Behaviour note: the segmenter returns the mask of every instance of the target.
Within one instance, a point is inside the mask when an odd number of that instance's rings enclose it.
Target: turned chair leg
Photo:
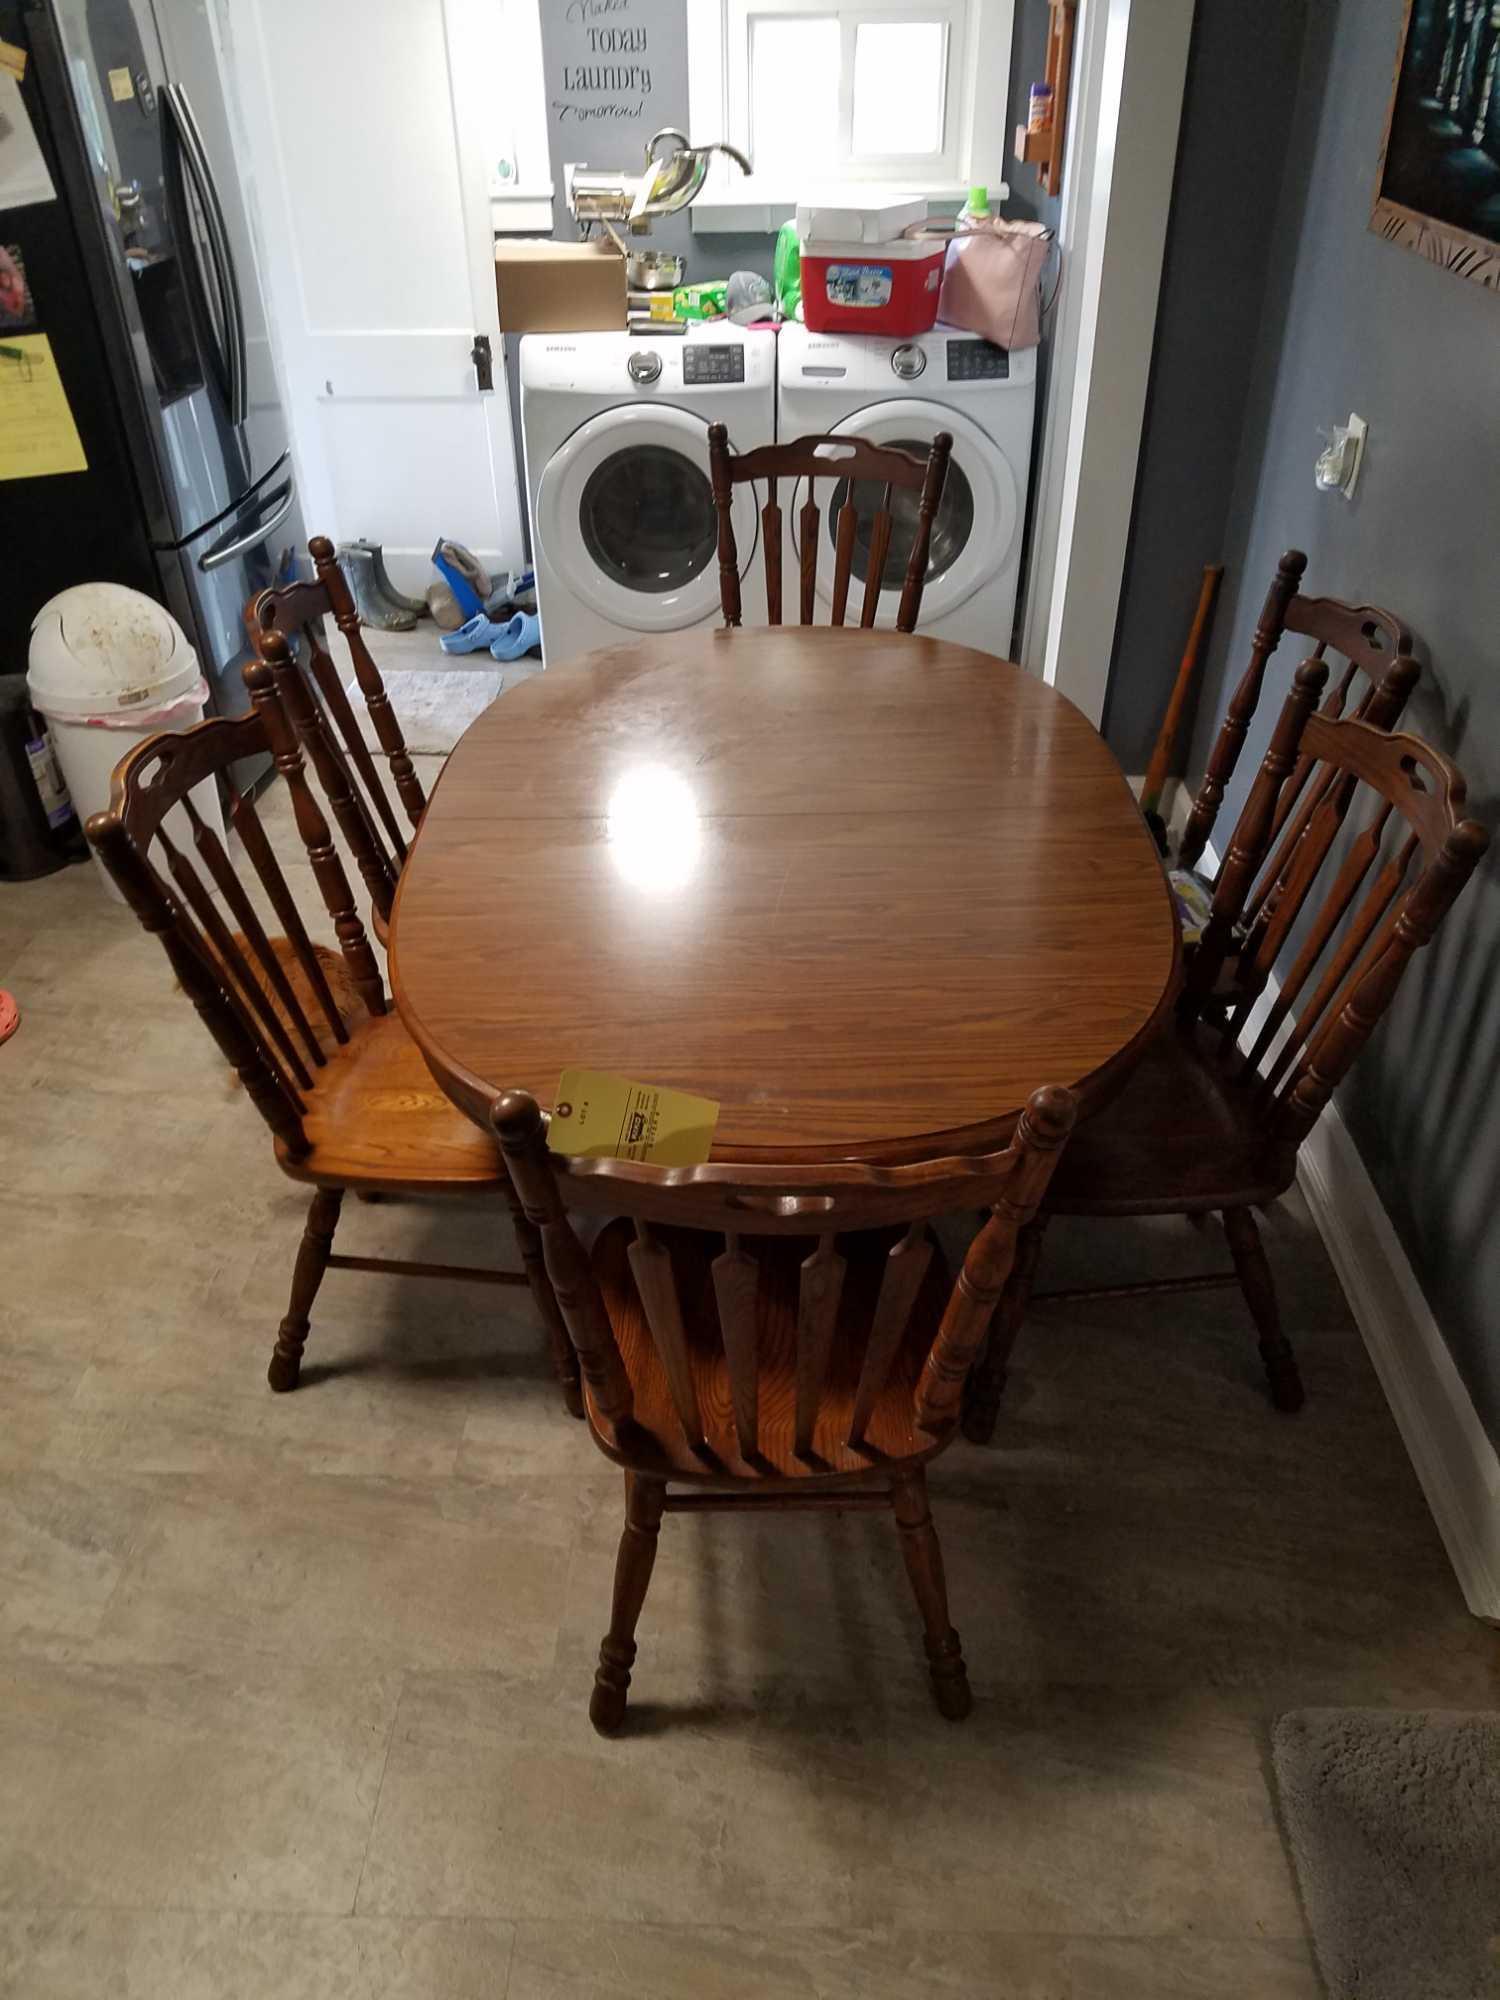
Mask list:
[[[526,1215],[515,1189],[507,1183],[505,1190],[518,1247],[531,1294],[543,1322],[554,1372],[561,1388],[566,1412],[574,1418],[583,1418],[584,1412],[579,1363],[546,1268],[540,1232]]]
[[[1257,1329],[1260,1352],[1275,1407],[1286,1414],[1301,1409],[1305,1399],[1295,1356],[1283,1330],[1273,1277],[1252,1212],[1247,1207],[1224,1210],[1222,1219],[1240,1285]]]
[[[666,1481],[625,1473],[626,1519],[617,1555],[610,1628],[602,1643],[589,1712],[593,1726],[602,1734],[612,1734],[623,1724],[631,1668],[636,1657],[635,1630],[653,1571],[666,1492]]]
[[[963,1435],[972,1443],[987,1444],[992,1437],[1006,1383],[1010,1357],[1026,1313],[1040,1256],[1047,1218],[1039,1216],[1019,1232],[1012,1271],[995,1312],[985,1350],[971,1372],[966,1388],[961,1424]]]
[[[327,1267],[344,1193],[341,1188],[319,1188],[313,1196],[295,1261],[289,1306],[280,1326],[268,1373],[269,1385],[277,1392],[289,1391],[297,1387],[303,1353],[310,1326],[309,1316]]]
[[[920,1466],[894,1480],[891,1498],[907,1573],[924,1621],[925,1643],[936,1704],[946,1719],[961,1720],[971,1712],[972,1700],[958,1633],[951,1627],[941,1547],[931,1517],[924,1470]]]

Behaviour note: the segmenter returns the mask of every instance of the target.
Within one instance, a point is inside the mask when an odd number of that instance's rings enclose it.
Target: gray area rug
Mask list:
[[[1332,2000],[1481,2000],[1500,1995],[1500,1715],[1321,1708],[1282,1715],[1272,1731],[1273,1760],[1283,1816],[1319,1965]]]
[[[381,677],[410,754],[448,754],[471,723],[497,698],[506,680],[503,670],[488,663],[482,667],[469,665],[460,660],[449,666],[385,670]],[[346,690],[369,746],[380,748],[357,682],[351,678]]]

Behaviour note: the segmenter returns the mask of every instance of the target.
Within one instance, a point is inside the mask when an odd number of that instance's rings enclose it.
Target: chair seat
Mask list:
[[[312,1150],[294,1160],[279,1142],[276,1150],[282,1167],[292,1178],[329,1185],[373,1187],[412,1192],[503,1186],[506,1176],[498,1148],[491,1135],[464,1116],[439,1089],[399,1016],[394,1011],[365,1020],[314,1074],[313,1089],[300,1091],[305,1107],[303,1126]]]
[[[642,1442],[660,1452],[659,1470],[676,1480],[712,1484],[815,1480],[870,1472],[930,1455],[941,1440],[915,1426],[912,1394],[952,1287],[942,1250],[935,1243],[907,1328],[860,1444],[849,1444],[850,1418],[888,1250],[897,1237],[887,1230],[839,1238],[838,1249],[847,1265],[812,1452],[804,1458],[795,1449],[797,1334],[800,1268],[815,1246],[801,1238],[743,1238],[743,1246],[759,1267],[756,1330],[759,1395],[759,1456],[750,1462],[740,1453],[711,1268],[723,1245],[702,1231],[661,1229],[655,1232],[671,1256],[705,1443],[695,1450],[683,1432],[661,1358],[645,1318],[628,1257],[634,1226],[624,1220],[608,1224],[594,1245],[591,1259],[633,1394],[636,1423],[647,1436],[630,1440],[629,1463],[642,1468]],[[627,1457],[590,1402],[588,1415],[596,1436],[613,1457]]]
[[[1218,1062],[1219,1037],[1211,1031],[1169,1023],[1152,1042],[1118,1094],[1094,1116],[1077,1127],[1050,1184],[1044,1205],[1048,1213],[1159,1214],[1252,1205],[1284,1193],[1289,1177],[1273,1163],[1266,1146],[1264,1109],[1257,1103],[1255,1080],[1239,1082],[1239,1065]]]

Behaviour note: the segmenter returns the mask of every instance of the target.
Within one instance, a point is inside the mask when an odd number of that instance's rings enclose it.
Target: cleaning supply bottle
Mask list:
[[[972,185],[961,213],[961,217],[979,221],[988,221],[993,213],[989,207],[987,186],[980,184]]]
[[[783,317],[794,321],[801,318],[801,297],[800,241],[795,219],[790,219],[781,226],[775,244],[773,278],[778,303]]]

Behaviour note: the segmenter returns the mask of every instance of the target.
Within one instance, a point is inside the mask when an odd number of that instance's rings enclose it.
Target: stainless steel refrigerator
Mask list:
[[[222,89],[208,0],[0,0],[0,37],[27,51],[20,98],[50,172],[56,199],[0,210],[0,244],[22,271],[32,327],[47,336],[87,459],[87,469],[0,483],[0,672],[23,669],[31,616],[56,589],[97,578],[128,583],[161,599],[189,632],[219,713],[246,710],[244,604],[305,541],[247,212],[235,165],[230,114]]]

